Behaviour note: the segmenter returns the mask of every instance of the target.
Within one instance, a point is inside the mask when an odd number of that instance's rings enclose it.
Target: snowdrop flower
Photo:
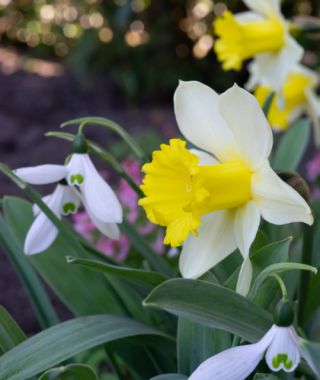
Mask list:
[[[227,11],[220,17],[215,20],[214,24],[215,34],[219,37],[214,46],[219,61],[221,61],[224,70],[240,70],[244,61],[251,58],[254,58],[249,67],[250,75],[249,81],[247,85],[249,89],[253,89],[258,83],[270,87],[277,91],[284,82],[290,69],[301,60],[303,54],[303,50],[289,34],[289,25],[283,17],[280,8],[280,0],[242,0],[251,11],[233,15],[231,12]]]
[[[86,141],[82,135],[78,135],[74,142],[74,147],[75,153],[73,153],[67,167],[68,174],[66,178],[69,185],[73,186],[77,185],[79,188],[88,211],[89,215],[105,223],[122,223],[122,209],[119,200],[113,191],[100,175],[94,166],[87,152]]]
[[[317,144],[320,145],[320,100],[316,93],[316,88],[319,83],[319,77],[315,72],[301,65],[297,65],[289,74],[282,88],[283,102],[283,107],[279,104],[278,95],[276,95],[272,102],[268,115],[268,118],[272,127],[277,130],[285,130],[305,112],[311,116],[315,129],[315,135]],[[264,86],[258,86],[255,91],[255,95],[261,107],[262,106],[271,92],[273,92],[271,88]]]
[[[312,225],[313,219],[309,206],[297,192],[279,178],[269,165],[268,159],[273,143],[272,131],[254,96],[235,85],[220,96],[208,87],[198,82],[180,82],[175,94],[174,99],[175,114],[180,131],[189,141],[203,150],[187,150],[185,142],[179,139],[172,139],[168,145],[161,145],[161,150],[154,152],[152,162],[145,165],[142,170],[146,174],[141,188],[146,196],[138,202],[145,210],[150,222],[167,227],[164,243],[176,247],[183,244],[179,265],[183,278],[198,278],[238,248],[244,259],[239,278],[237,291],[244,295],[248,292],[252,274],[252,268],[249,258],[249,250],[258,230],[261,215],[267,221],[278,225],[300,221]]]
[[[292,324],[294,315],[292,310],[286,308],[285,313],[281,317],[257,343],[244,345],[228,349],[204,361],[191,375],[187,380],[244,380],[251,374],[265,355],[265,359],[268,366],[271,370],[277,372],[281,370],[288,372],[292,372],[296,369],[300,362],[302,356],[306,360],[311,368],[316,372],[314,364],[311,358],[302,348],[302,344],[303,340],[297,334]],[[287,301],[280,301],[285,307]]]
[[[41,165],[33,167],[22,168],[15,170],[15,174],[27,183],[39,185],[52,183],[60,180],[60,182],[52,194],[42,199],[57,217],[61,218],[61,215],[66,215],[77,212],[80,203],[82,203],[89,217],[101,233],[114,240],[119,240],[120,232],[117,223],[121,223],[122,219],[122,208],[116,196],[110,187],[102,178],[95,168],[87,154],[74,153],[67,166],[61,165]],[[35,254],[41,252],[49,247],[53,243],[59,231],[47,217],[38,207],[34,207],[34,211],[36,218],[29,230],[25,242],[24,250],[27,255]],[[64,179],[65,177],[71,185],[70,187]],[[79,185],[80,191],[74,186]]]

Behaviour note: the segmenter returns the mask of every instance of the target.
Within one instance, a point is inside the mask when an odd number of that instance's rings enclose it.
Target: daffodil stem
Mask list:
[[[305,264],[311,265],[312,258],[313,240],[313,227],[306,225],[302,225],[303,233],[303,239],[302,258],[302,262]],[[299,314],[298,312],[299,323],[302,325],[304,318],[305,305],[308,289],[310,274],[308,271],[301,271],[300,278],[299,301]]]

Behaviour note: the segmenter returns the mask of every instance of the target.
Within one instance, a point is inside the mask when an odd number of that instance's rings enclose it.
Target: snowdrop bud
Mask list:
[[[277,326],[284,327],[288,327],[292,325],[293,324],[294,316],[294,310],[293,303],[287,299],[281,299],[277,305],[276,308],[274,315],[274,322]]]
[[[73,141],[73,152],[76,153],[87,153],[88,151],[88,146],[87,141],[83,134],[78,133],[75,137]]]

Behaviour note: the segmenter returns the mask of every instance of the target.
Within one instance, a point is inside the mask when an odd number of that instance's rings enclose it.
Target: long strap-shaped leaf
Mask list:
[[[3,353],[10,350],[15,346],[24,341],[27,337],[15,321],[7,311],[0,305],[0,348]]]
[[[166,337],[162,332],[151,327],[128,318],[108,315],[98,315],[86,317],[77,318],[52,327],[32,337],[5,354],[0,359],[0,380],[19,380],[26,379],[41,372],[78,353],[104,343],[123,338],[141,335],[154,335]]]
[[[176,315],[199,323],[208,326],[225,330],[237,335],[251,342],[256,341],[261,338],[270,327],[272,323],[272,318],[271,314],[249,300],[230,290],[220,286],[205,281],[182,279],[173,279],[163,283],[153,290],[143,303],[147,306],[151,306],[163,309]]]

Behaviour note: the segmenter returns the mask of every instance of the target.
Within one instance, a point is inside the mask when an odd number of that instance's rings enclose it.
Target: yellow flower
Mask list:
[[[289,30],[289,26],[281,14],[280,9],[280,0],[242,0],[252,11],[233,15],[231,12],[227,11],[221,16],[214,21],[214,30],[217,37],[214,47],[218,60],[222,62],[222,66],[224,70],[241,70],[244,61],[254,58],[249,66],[250,76],[247,86],[251,90],[258,84],[262,84],[277,90],[282,86],[290,69],[299,62],[303,54],[303,50],[290,35]]]
[[[297,65],[289,74],[286,81],[281,90],[281,97],[277,93],[272,102],[268,115],[268,119],[272,127],[277,130],[285,130],[304,113],[308,113],[312,120],[315,130],[316,144],[320,145],[320,101],[315,91],[319,81],[317,74],[311,70],[301,65]],[[262,106],[272,91],[270,88],[263,86],[258,86],[255,91],[255,95],[261,107]]]
[[[168,145],[163,144],[159,151],[154,152],[151,163],[146,164],[142,169],[146,174],[141,188],[146,196],[138,203],[145,208],[148,217],[152,222],[166,227],[165,243],[177,246],[183,243],[179,266],[183,276],[189,278],[199,277],[231,253],[238,247],[243,256],[244,260],[240,273],[237,290],[243,294],[247,293],[251,281],[252,269],[249,257],[249,250],[258,230],[261,216],[271,223],[278,224],[300,221],[311,224],[313,220],[310,208],[299,194],[279,178],[269,165],[268,159],[272,146],[272,133],[265,117],[253,95],[235,85],[220,96],[208,87],[198,82],[181,82],[174,96],[175,113],[180,130],[189,141],[204,150],[187,150],[185,142],[179,139],[172,139]]]

